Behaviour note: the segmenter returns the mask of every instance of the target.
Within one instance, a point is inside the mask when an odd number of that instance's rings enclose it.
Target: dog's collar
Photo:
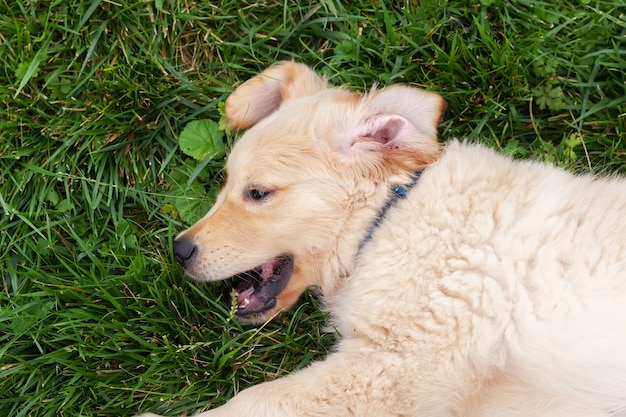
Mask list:
[[[372,238],[375,231],[380,225],[384,219],[389,209],[400,199],[405,199],[407,196],[409,191],[416,185],[420,178],[423,171],[423,170],[418,170],[413,173],[411,182],[405,185],[395,186],[392,188],[392,192],[386,202],[372,222],[366,235],[359,247],[359,252]]]

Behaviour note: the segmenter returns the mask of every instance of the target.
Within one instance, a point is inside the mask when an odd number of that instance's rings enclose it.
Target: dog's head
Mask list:
[[[351,270],[358,247],[374,215],[382,203],[391,184],[404,181],[416,170],[433,162],[439,153],[436,130],[444,105],[440,96],[405,86],[393,86],[363,94],[338,88],[329,88],[325,81],[304,65],[291,62],[280,62],[238,87],[226,101],[226,112],[232,127],[247,130],[232,149],[227,162],[227,181],[208,214],[177,238],[174,245],[175,256],[189,275],[199,280],[212,281],[240,275],[242,280],[235,290],[237,297],[237,316],[248,321],[264,320],[293,304],[307,287],[320,285],[324,291],[333,286],[332,281]]]

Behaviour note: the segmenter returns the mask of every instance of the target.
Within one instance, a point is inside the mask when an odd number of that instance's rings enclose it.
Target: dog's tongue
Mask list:
[[[247,308],[250,304],[252,295],[255,291],[254,286],[247,284],[241,286],[236,290],[237,300],[237,305],[241,307]],[[253,300],[258,301],[255,297]]]
[[[255,294],[255,287],[249,283],[242,283],[236,291],[237,299],[237,305],[248,310],[253,310],[262,308],[267,299],[265,301],[266,295],[262,285]],[[282,262],[282,261],[278,259],[269,261],[259,267],[260,277],[264,283],[273,276],[276,269]]]

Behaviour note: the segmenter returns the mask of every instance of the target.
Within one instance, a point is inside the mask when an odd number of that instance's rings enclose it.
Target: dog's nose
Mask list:
[[[197,249],[196,245],[191,241],[187,239],[183,238],[179,238],[174,241],[173,245],[173,249],[174,255],[177,261],[184,267],[196,253]]]

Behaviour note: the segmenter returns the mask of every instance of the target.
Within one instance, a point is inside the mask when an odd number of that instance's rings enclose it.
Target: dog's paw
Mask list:
[[[135,416],[136,417],[164,417],[153,413],[143,413]]]

